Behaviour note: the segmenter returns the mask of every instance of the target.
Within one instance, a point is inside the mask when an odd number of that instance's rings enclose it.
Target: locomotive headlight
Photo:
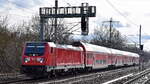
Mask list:
[[[44,59],[45,58],[37,58],[37,62],[43,63]]]
[[[26,63],[30,61],[30,58],[24,58],[24,62]]]

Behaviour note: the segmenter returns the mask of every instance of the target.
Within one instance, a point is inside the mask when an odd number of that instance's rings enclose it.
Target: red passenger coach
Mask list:
[[[132,65],[139,64],[139,56],[138,54],[125,51],[118,50],[110,48],[99,46],[91,44],[86,43],[82,43],[81,41],[81,44],[84,48],[86,52],[85,54],[86,56],[86,65],[89,65],[89,63],[88,61],[91,61],[90,64],[93,64],[89,67],[92,67],[92,69],[106,68],[106,67],[113,66],[119,66]]]
[[[81,42],[76,42],[72,45],[61,45],[55,44],[52,42],[29,42],[31,43],[26,43],[22,56],[22,68],[23,72],[28,73],[41,73],[39,74],[46,72],[53,72],[53,71],[57,72],[77,70],[82,70],[89,69],[87,70],[104,68],[111,66],[119,66],[132,65],[139,64],[139,55],[135,53],[127,52],[100,46],[90,44]]]

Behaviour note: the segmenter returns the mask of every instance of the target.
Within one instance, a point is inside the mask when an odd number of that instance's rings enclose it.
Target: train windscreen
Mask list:
[[[30,56],[40,56],[44,55],[45,47],[45,43],[27,43],[26,46],[25,51],[25,55]]]

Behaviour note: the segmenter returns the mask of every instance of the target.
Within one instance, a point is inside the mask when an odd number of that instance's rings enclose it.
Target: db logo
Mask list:
[[[31,58],[33,62],[34,61],[37,60],[35,58]]]

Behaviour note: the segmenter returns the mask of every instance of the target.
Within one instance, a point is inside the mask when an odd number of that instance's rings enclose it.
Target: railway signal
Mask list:
[[[140,24],[139,35],[139,46],[140,50],[143,50],[144,45],[141,44],[141,30],[142,26]]]
[[[55,5],[55,7],[42,7],[39,9],[40,19],[41,20],[40,23],[41,21],[40,27],[41,25],[40,34],[40,38],[42,42],[44,39],[44,31],[43,29],[44,25],[43,21],[46,19],[53,18],[55,18],[55,38],[56,38],[57,34],[57,20],[56,18],[77,18],[81,18],[81,29],[82,33],[80,34],[84,35],[88,35],[89,29],[88,30],[89,17],[95,17],[96,15],[96,6],[89,6],[88,3],[82,3],[82,5],[80,6],[64,7],[58,7],[58,1],[56,0]]]
[[[143,61],[144,57],[143,59],[143,52],[144,54],[143,49],[144,45],[141,44],[141,38],[142,40],[141,35],[142,35],[141,32],[142,26],[140,24],[139,33],[139,43],[140,55],[139,66],[139,70],[143,70]]]
[[[144,45],[140,45],[140,50],[143,50]]]

